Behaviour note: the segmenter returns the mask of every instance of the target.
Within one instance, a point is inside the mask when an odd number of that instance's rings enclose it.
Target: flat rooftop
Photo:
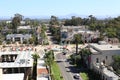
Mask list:
[[[46,68],[45,63],[45,61],[43,60],[38,60],[37,67],[37,69],[44,68]]]
[[[32,67],[33,63],[33,60],[31,54],[35,53],[33,52],[35,51],[15,51],[11,52],[8,51],[4,52],[0,52],[1,55],[10,54],[18,54],[17,58],[16,59],[14,62],[4,62],[0,63],[0,68],[6,68],[19,67]]]
[[[89,45],[92,46],[100,50],[120,50],[120,47],[117,45],[105,44],[99,44],[93,43]]]
[[[98,51],[92,48],[90,48],[91,52],[95,53],[94,54],[98,52]]]
[[[118,78],[118,76],[114,73],[112,71],[106,70],[105,69],[104,74],[107,75],[109,77]],[[117,79],[116,78],[116,80],[117,80]]]
[[[48,77],[37,77],[37,80],[49,80]]]
[[[15,74],[3,74],[2,78],[0,80],[23,80],[24,78],[24,73],[17,73]]]
[[[31,29],[31,26],[27,25],[29,26],[18,26],[17,30],[18,29]]]

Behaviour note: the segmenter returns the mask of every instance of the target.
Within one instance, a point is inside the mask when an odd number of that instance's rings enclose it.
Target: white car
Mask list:
[[[77,74],[73,76],[75,79],[80,79],[80,75],[78,74]]]

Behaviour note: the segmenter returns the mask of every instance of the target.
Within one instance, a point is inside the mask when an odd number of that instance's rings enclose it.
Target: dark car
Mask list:
[[[79,79],[80,80],[80,76],[81,75],[77,74],[73,76],[75,79]]]
[[[63,52],[63,55],[66,55],[66,52]]]

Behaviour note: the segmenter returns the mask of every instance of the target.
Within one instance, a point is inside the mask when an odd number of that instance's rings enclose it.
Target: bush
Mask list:
[[[2,41],[0,41],[0,45],[2,45]]]
[[[23,44],[27,44],[27,40],[25,40],[24,39]]]
[[[12,42],[10,41],[6,41],[7,44],[10,44]]]
[[[70,58],[73,64],[76,64],[78,67],[80,64],[81,56],[78,54],[74,54],[70,56]]]

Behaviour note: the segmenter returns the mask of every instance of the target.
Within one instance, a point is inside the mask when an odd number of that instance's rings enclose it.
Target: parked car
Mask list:
[[[66,55],[68,53],[64,52],[63,51],[63,55]]]
[[[80,75],[79,74],[75,74],[73,77],[76,79],[79,79],[80,80]]]

